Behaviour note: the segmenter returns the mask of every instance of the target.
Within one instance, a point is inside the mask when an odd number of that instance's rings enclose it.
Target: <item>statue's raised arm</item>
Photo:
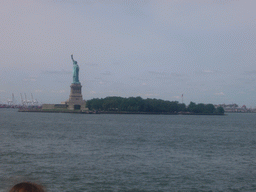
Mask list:
[[[73,54],[71,54],[71,58],[74,63],[75,60],[73,58]]]

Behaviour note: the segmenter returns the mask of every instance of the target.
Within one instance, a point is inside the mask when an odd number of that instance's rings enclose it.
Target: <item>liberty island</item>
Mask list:
[[[74,113],[82,113],[89,114],[87,113],[108,114],[159,114],[182,115],[223,115],[224,111],[222,107],[215,108],[213,104],[205,104],[201,103],[197,104],[192,102],[187,106],[183,103],[179,103],[176,101],[166,101],[159,99],[149,99],[151,98],[143,99],[140,97],[131,97],[127,98],[117,97],[107,97],[104,99],[92,99],[87,101],[83,100],[82,91],[82,86],[79,80],[79,67],[78,63],[74,58],[72,53],[71,58],[73,65],[73,80],[70,86],[70,92],[69,99],[59,104],[43,104],[41,109],[22,108],[18,111],[23,112],[41,112]]]

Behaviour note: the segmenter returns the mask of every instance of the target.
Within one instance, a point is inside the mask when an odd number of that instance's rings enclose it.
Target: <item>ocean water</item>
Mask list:
[[[256,114],[229,114],[225,116],[196,116],[174,115],[127,115],[87,114],[41,113],[20,113],[13,109],[0,109],[0,192],[4,192],[15,183],[28,180],[40,183],[50,192],[61,191],[73,192],[86,191],[90,192],[103,191],[149,192],[160,191],[256,191]]]

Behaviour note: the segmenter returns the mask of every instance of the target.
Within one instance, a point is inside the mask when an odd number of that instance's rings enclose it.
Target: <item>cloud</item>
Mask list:
[[[182,98],[179,96],[173,96],[173,98],[178,99]]]
[[[158,94],[149,93],[145,94],[139,94],[142,95],[145,97],[155,97],[160,95]]]
[[[90,94],[96,94],[96,91],[90,91]]]
[[[206,69],[204,70],[195,71],[196,74],[200,75],[200,74],[202,75],[205,74],[203,75],[208,74],[208,75],[211,74],[218,72],[217,71]]]
[[[153,13],[157,22],[162,24],[183,29],[194,30],[211,30],[228,29],[237,25],[246,25],[250,26],[253,22],[255,18],[255,14],[253,8],[255,6],[255,2],[251,1],[242,1],[220,0],[195,0],[191,1],[187,0],[178,0],[176,1],[152,1],[151,5]]]
[[[256,72],[255,75],[253,71],[252,73],[245,74],[247,75],[240,78],[236,78],[237,82],[238,82],[244,87],[246,85],[254,86],[253,85],[255,84],[256,80]]]
[[[99,64],[91,62],[85,64],[88,66],[93,66],[91,67],[99,66]]]
[[[166,72],[164,72],[150,71],[149,71],[147,72],[154,75],[158,75],[165,76],[170,74]]]
[[[215,75],[213,76],[219,75],[223,75],[223,72],[216,70],[204,69],[206,70],[198,70],[193,73],[199,76],[207,76],[207,75],[211,76]]]
[[[0,90],[0,93],[6,93],[6,90]]]
[[[112,75],[111,72],[107,71],[106,72],[100,73],[100,74],[108,76]]]
[[[245,71],[245,74],[248,75],[256,75],[256,70],[253,70],[249,71]]]
[[[210,70],[204,70],[201,72],[206,73],[214,73],[214,71]]]
[[[222,92],[218,92],[220,93],[215,93],[215,95],[222,96],[226,95]]]
[[[177,73],[170,73],[163,71],[164,72],[154,71],[148,71],[148,73],[150,73],[152,75],[166,77],[181,77],[184,75]]]
[[[73,73],[70,71],[64,70],[58,71],[60,70],[46,70],[41,72],[46,75],[48,74],[49,75],[62,75],[65,74],[63,75],[69,74],[69,75]]]
[[[34,78],[29,78],[27,79],[23,79],[23,81],[28,82],[28,81],[31,82],[35,82],[37,80]]]
[[[57,93],[66,93],[66,90],[53,90],[50,92]]]
[[[100,77],[94,77],[93,79],[89,79],[86,81],[94,84],[98,84],[101,85],[111,82],[111,81],[106,80]]]

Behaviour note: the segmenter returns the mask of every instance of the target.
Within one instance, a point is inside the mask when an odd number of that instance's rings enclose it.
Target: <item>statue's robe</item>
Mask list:
[[[73,83],[79,83],[79,66],[76,64],[74,64],[73,67]]]

